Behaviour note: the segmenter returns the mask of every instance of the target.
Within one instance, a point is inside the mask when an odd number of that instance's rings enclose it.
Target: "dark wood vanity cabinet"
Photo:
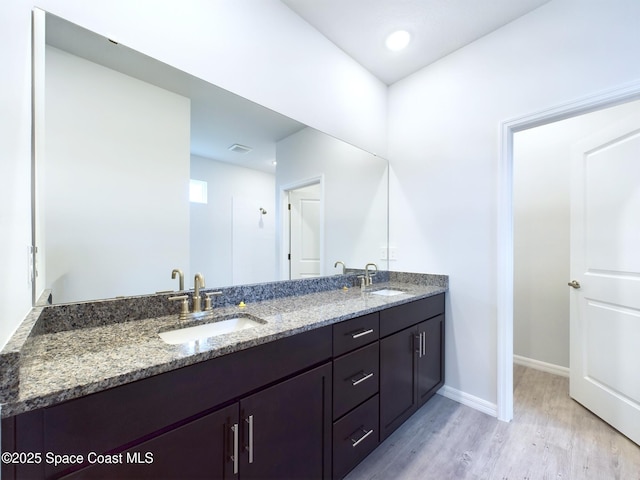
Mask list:
[[[55,465],[42,459],[38,464],[3,465],[2,478],[71,478],[229,478],[286,477],[286,471],[308,478],[331,478],[332,384],[332,330],[331,326],[309,331],[58,404],[2,420],[3,448],[12,451],[82,455],[86,461],[80,465],[67,463]],[[234,444],[233,425],[237,425],[237,450]],[[117,462],[100,463],[99,459],[108,457]]]
[[[380,340],[380,441],[384,440],[405,421],[439,389],[444,383],[444,295],[439,295],[389,309],[381,312],[381,330],[386,336]]]
[[[444,384],[444,293],[302,333],[48,407],[2,420],[2,446],[4,451],[84,455],[85,461],[90,451],[120,462],[53,465],[44,461],[37,464],[2,465],[2,478],[63,478],[67,479],[178,478],[248,479],[259,478],[342,478]]]
[[[61,477],[66,480],[77,479],[159,479],[193,479],[328,478],[331,464],[330,450],[331,434],[331,364],[325,364],[242,399],[230,405],[125,450],[118,457],[123,463],[93,465]]]

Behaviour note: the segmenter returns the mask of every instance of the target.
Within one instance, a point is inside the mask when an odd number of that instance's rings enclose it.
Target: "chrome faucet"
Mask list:
[[[205,287],[205,281],[203,275],[200,273],[196,273],[194,280],[194,285],[193,308],[193,313],[202,312],[202,307],[200,293],[200,289]]]
[[[336,268],[340,263],[342,266],[342,274],[344,275],[346,271],[346,267],[345,263],[341,261],[337,261],[336,263],[335,261],[334,268]]]
[[[176,276],[177,274],[179,278],[179,290],[182,291],[184,290],[184,275],[181,269],[173,269],[171,274],[171,278],[175,280]]]
[[[376,275],[378,268],[376,264],[374,263],[367,263],[365,267],[365,285],[368,286],[372,285],[373,283],[372,277]],[[375,267],[375,271],[374,272],[370,274],[369,271],[369,267],[371,266]]]

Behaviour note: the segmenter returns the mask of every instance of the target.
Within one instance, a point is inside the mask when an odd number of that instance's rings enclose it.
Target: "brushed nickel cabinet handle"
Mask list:
[[[249,427],[248,449],[248,459],[250,464],[253,463],[254,456],[253,453],[253,415],[249,415],[246,421],[248,423]]]
[[[416,353],[418,353],[420,359],[422,356],[422,334],[421,334],[414,336],[415,341],[419,342],[418,343]]]
[[[238,432],[239,428],[237,422],[230,428],[233,432],[233,453],[232,457],[233,463],[233,471],[234,475],[238,473],[238,447],[239,437]]]
[[[368,431],[361,427],[359,431],[363,432],[364,434],[357,440],[351,438],[352,443],[352,447],[355,447],[363,441],[375,431],[372,429]]]
[[[359,338],[366,335],[373,333],[375,331],[372,329],[368,329],[370,330],[362,331],[356,334],[352,334],[352,338],[355,339]]]
[[[581,288],[581,286],[579,282],[575,280],[574,280],[570,282],[569,281],[568,285],[575,289],[577,289]]]
[[[422,332],[422,348],[423,356],[426,356],[426,331],[424,332]]]
[[[364,374],[364,376],[356,380],[355,379],[351,379],[352,385],[355,386],[359,384],[372,377],[373,377],[374,373],[370,373],[368,374]]]

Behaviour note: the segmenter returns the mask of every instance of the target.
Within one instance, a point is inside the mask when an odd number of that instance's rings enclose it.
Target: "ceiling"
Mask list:
[[[389,85],[409,75],[550,1],[546,0],[280,0],[286,5],[384,83]],[[399,29],[407,30],[413,39],[405,50],[398,52],[389,52],[384,43],[387,35]]]

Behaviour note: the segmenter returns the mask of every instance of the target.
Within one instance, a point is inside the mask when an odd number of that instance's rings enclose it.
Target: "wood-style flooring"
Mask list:
[[[546,479],[640,480],[640,448],[569,397],[569,379],[517,365],[514,365],[514,420],[506,423],[441,396],[436,395],[408,421],[388,438],[345,478],[349,480],[375,479],[379,480],[424,479],[450,480],[509,479],[531,480]]]

